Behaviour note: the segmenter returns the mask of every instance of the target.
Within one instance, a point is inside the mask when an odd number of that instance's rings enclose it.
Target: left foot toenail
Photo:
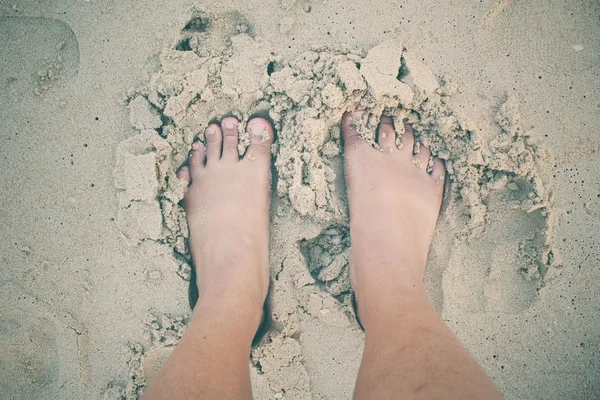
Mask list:
[[[251,125],[249,129],[251,135],[256,137],[259,138],[263,139],[263,141],[269,139],[267,134],[266,139],[264,137],[267,131],[267,126],[264,125],[259,123],[258,123]]]

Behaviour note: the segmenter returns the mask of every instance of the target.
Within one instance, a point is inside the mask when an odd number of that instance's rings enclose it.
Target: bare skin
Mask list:
[[[482,398],[489,399],[502,398],[493,383],[439,317],[428,301],[423,284],[424,270],[440,207],[444,183],[445,169],[442,160],[434,159],[431,174],[425,168],[431,153],[424,146],[418,155],[413,155],[414,139],[409,125],[402,137],[403,149],[395,147],[396,134],[391,117],[382,117],[378,133],[378,142],[383,151],[375,149],[358,137],[355,121],[364,116],[363,110],[345,115],[342,125],[345,145],[344,155],[350,212],[352,247],[350,272],[358,303],[358,311],[365,330],[365,349],[355,390],[355,398],[461,399]],[[240,159],[237,148],[237,120],[227,117],[218,125],[210,125],[206,133],[206,151],[200,143],[193,146],[188,166],[182,169],[178,176],[190,184],[184,200],[190,232],[190,246],[197,271],[200,296],[187,331],[172,354],[143,395],[145,399],[165,399],[170,398],[247,399],[252,397],[248,361],[252,339],[260,323],[262,308],[268,289],[268,221],[270,170],[270,148],[273,136],[272,128],[266,120],[257,118],[248,122],[249,132],[256,132],[244,157]]]
[[[378,143],[383,151],[373,148],[359,137],[355,122],[365,116],[363,111],[345,114],[342,126],[345,143],[344,155],[350,214],[352,247],[350,273],[358,304],[358,312],[365,331],[365,349],[355,389],[355,399],[489,399],[502,398],[490,379],[439,317],[428,300],[423,283],[424,271],[442,200],[445,172],[443,160],[434,158],[431,173],[426,171],[431,154],[428,148],[421,146],[419,154],[413,154],[414,137],[412,128],[407,124],[401,138],[402,148],[398,149],[395,143],[397,136],[391,117],[382,116],[378,131]]]
[[[144,394],[144,399],[252,399],[249,370],[249,356],[252,340],[259,326],[269,283],[268,255],[271,145],[273,141],[273,131],[269,122],[261,118],[251,119],[246,126],[251,138],[251,144],[241,159],[238,150],[238,121],[234,118],[224,118],[220,125],[210,124],[205,133],[206,147],[197,141],[192,147],[188,166],[182,168],[177,176],[190,184],[184,200],[190,234],[190,247],[196,270],[199,296],[189,327],[174,351]]]

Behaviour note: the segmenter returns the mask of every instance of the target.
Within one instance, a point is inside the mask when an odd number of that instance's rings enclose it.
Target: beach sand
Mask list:
[[[426,274],[427,289],[435,308],[509,399],[591,399],[600,396],[600,322],[599,315],[600,249],[600,5],[593,1],[450,1],[356,2],[292,0],[257,2],[204,1],[136,2],[135,6],[110,1],[0,2],[0,228],[0,399],[137,399],[184,332],[189,316],[191,269],[184,212],[178,203],[185,187],[174,175],[190,145],[212,119],[234,114],[243,122],[253,115],[269,116],[275,127],[271,224],[271,285],[268,302],[271,318],[268,331],[249,357],[255,399],[350,399],[361,356],[364,336],[353,315],[348,268],[350,242],[339,129],[342,114],[359,106],[372,112],[362,131],[367,142],[381,112],[412,123],[419,138],[448,163],[449,179]],[[241,133],[241,152],[249,140]]]

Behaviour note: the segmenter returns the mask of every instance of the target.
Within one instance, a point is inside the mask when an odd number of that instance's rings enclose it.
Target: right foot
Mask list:
[[[431,154],[428,148],[421,146],[419,154],[413,154],[414,138],[412,127],[405,124],[405,132],[400,138],[402,145],[400,150],[396,145],[397,135],[392,118],[383,115],[378,128],[378,143],[382,150],[375,149],[359,137],[356,122],[366,117],[366,112],[358,110],[344,116],[342,127],[345,145],[344,154],[346,177],[350,210],[350,231],[352,240],[350,273],[358,304],[358,311],[364,323],[364,311],[379,309],[398,298],[398,294],[413,293],[422,297],[425,293],[423,281],[425,267],[441,204],[444,184],[445,168],[442,159],[434,158],[431,172],[426,171]]]

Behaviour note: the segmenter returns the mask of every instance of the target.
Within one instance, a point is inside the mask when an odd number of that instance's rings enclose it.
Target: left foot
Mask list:
[[[385,310],[393,310],[390,303],[410,293],[426,299],[423,280],[427,257],[434,233],[442,199],[445,174],[444,161],[431,156],[429,149],[421,144],[419,153],[413,153],[415,141],[412,127],[405,124],[405,132],[401,137],[397,134],[392,118],[382,115],[378,130],[378,143],[382,151],[376,149],[360,138],[356,122],[367,118],[366,111],[358,110],[345,116],[342,124],[345,146],[344,151],[345,175],[347,184],[350,213],[351,256],[350,273],[362,322],[365,323],[369,314],[380,314]],[[401,139],[401,149],[396,146],[396,139]],[[427,169],[428,164],[432,166],[431,171]]]
[[[199,295],[198,306],[219,304],[249,311],[258,327],[269,284],[268,240],[269,236],[270,172],[271,146],[273,142],[273,129],[270,123],[262,118],[252,118],[246,126],[251,139],[251,144],[242,158],[238,151],[238,121],[232,117],[222,119],[220,126],[214,123],[208,126],[205,133],[206,146],[199,142],[194,142],[189,158],[189,165],[179,170],[178,177],[189,184],[184,200],[189,229],[189,243],[196,270]]]

